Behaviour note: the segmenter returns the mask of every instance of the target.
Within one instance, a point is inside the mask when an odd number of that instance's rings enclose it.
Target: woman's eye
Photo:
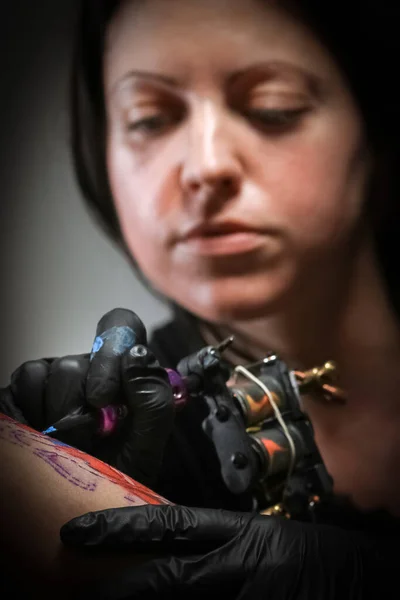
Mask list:
[[[168,117],[164,115],[156,115],[133,121],[129,122],[127,126],[128,133],[137,133],[145,135],[154,135],[164,130],[167,126],[171,125],[174,120],[172,117]]]
[[[256,122],[264,126],[275,128],[284,128],[296,124],[302,115],[309,110],[306,106],[301,108],[291,109],[265,109],[259,108],[249,109],[245,111],[245,116],[253,122]]]

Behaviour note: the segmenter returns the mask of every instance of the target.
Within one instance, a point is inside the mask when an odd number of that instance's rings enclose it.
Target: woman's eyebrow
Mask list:
[[[280,74],[290,75],[300,77],[313,88],[318,87],[320,77],[316,74],[302,66],[290,62],[273,60],[253,63],[249,64],[244,67],[228,72],[223,75],[225,86],[230,87],[239,81],[262,75],[272,78]],[[128,82],[136,78],[155,82],[175,88],[185,87],[185,82],[171,76],[160,73],[138,69],[134,69],[127,72],[110,87],[109,93],[112,94],[122,87]]]
[[[272,61],[267,61],[250,64],[240,69],[228,74],[226,82],[229,87],[233,85],[242,79],[246,79],[263,75],[270,79],[280,75],[287,75],[299,78],[299,77],[313,88],[320,83],[320,77],[314,72],[300,65],[291,62],[274,60]]]
[[[173,87],[178,87],[182,84],[178,80],[166,75],[159,73],[140,70],[135,69],[128,72],[120,78],[113,84],[109,90],[111,94],[113,93],[124,84],[132,79],[139,78],[149,80],[153,80],[160,83]]]

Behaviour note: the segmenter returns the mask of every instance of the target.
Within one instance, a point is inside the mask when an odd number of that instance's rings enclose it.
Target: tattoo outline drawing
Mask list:
[[[124,489],[126,493],[125,500],[136,504],[138,499],[147,504],[171,504],[166,499],[109,465],[94,457],[52,438],[47,437],[24,424],[18,422],[0,412],[0,438],[11,443],[23,448],[31,448],[34,454],[48,465],[59,475],[72,484],[85,491],[96,491],[98,480],[106,480]],[[39,443],[42,447],[33,446],[33,442]],[[72,467],[76,468],[74,474]]]

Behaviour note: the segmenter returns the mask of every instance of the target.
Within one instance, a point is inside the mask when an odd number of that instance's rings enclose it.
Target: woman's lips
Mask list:
[[[201,256],[224,256],[247,253],[255,250],[261,247],[265,242],[265,235],[259,232],[247,230],[237,230],[237,231],[213,233],[209,232],[200,234],[191,235],[180,241],[180,246],[188,252]]]

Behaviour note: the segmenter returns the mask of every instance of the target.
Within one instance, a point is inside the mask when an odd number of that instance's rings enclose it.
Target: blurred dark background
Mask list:
[[[74,179],[69,152],[68,107],[69,68],[76,3],[72,0],[15,0],[1,4],[1,83],[0,106],[1,132],[0,176],[1,186],[0,219],[0,323],[1,341],[0,364],[0,385],[6,384],[12,371],[27,359],[90,351],[97,322],[104,312],[119,305],[136,311],[149,329],[169,316],[166,308],[151,296],[135,278],[125,259],[97,228],[85,209]]]

